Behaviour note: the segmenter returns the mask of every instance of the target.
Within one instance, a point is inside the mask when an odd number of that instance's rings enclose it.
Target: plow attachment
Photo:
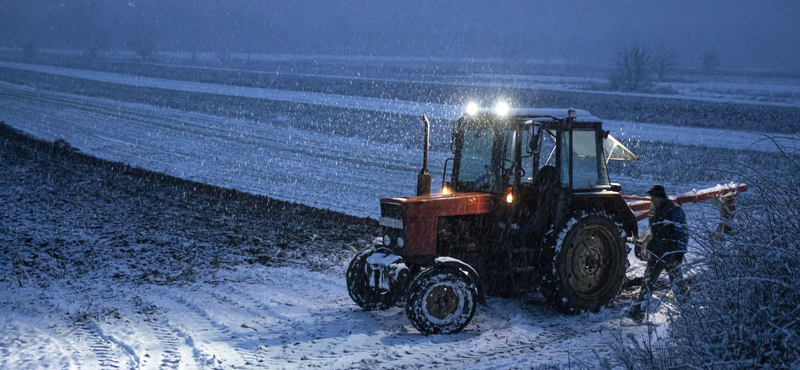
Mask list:
[[[712,199],[716,199],[720,208],[721,216],[725,219],[729,219],[732,215],[734,208],[734,199],[739,193],[746,192],[748,188],[746,184],[733,184],[719,185],[706,189],[693,191],[669,197],[675,204],[696,203],[706,200]],[[631,210],[634,211],[637,221],[640,221],[647,218],[651,202],[650,197],[634,196],[623,196]]]
[[[742,184],[731,183],[724,185],[718,185],[709,189],[697,190],[668,197],[674,202],[678,204],[695,203],[706,200],[715,199],[723,222],[720,223],[717,229],[717,233],[730,233],[730,226],[723,221],[732,219],[735,208],[734,201],[739,194],[748,190],[747,184]],[[623,196],[629,206],[634,213],[638,222],[647,218],[651,203],[650,197],[634,196]],[[631,241],[636,245],[635,254],[638,258],[647,261],[647,255],[646,248],[652,236],[647,232],[639,236],[639,239]]]

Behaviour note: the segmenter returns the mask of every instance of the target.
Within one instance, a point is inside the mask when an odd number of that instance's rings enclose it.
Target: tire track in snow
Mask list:
[[[161,288],[162,293],[165,298],[178,304],[187,310],[181,311],[194,318],[193,323],[203,328],[190,331],[196,334],[200,330],[205,331],[211,334],[213,338],[209,338],[216,345],[222,346],[226,356],[233,354],[233,358],[225,358],[222,364],[232,366],[254,366],[260,363],[258,356],[251,351],[238,347],[235,343],[231,343],[231,339],[238,339],[241,335],[236,333],[229,327],[216,320],[205,310],[196,303],[184,295],[165,288]],[[212,353],[212,358],[218,358],[217,353]],[[200,339],[195,334],[192,339],[195,340]]]
[[[161,370],[178,369],[183,359],[180,348],[180,339],[175,333],[169,330],[165,329],[165,327],[169,327],[167,321],[155,322],[149,319],[147,322],[156,339],[165,347],[160,355],[161,362],[159,368]]]
[[[353,316],[361,316],[371,321],[373,313],[368,313],[343,306],[350,302],[348,297],[341,298],[334,294],[325,294],[329,283],[326,278],[322,284],[314,284],[319,282],[317,278],[282,276],[271,281],[269,294],[256,297],[242,288],[231,287],[232,294],[269,316],[277,318],[285,325],[278,328],[278,335],[271,339],[272,345],[265,348],[274,358],[309,367],[335,368],[348,367],[359,359],[371,359],[372,365],[400,359],[405,355],[379,341],[366,339],[373,334],[368,330],[365,334],[357,330],[353,336]],[[296,295],[286,295],[284,291],[293,291]],[[375,324],[380,326],[380,318],[375,318]],[[306,296],[315,298],[307,300],[300,297]],[[281,313],[281,307],[285,307],[286,313]],[[336,285],[337,289],[343,291],[342,286]]]
[[[97,324],[93,320],[80,325],[74,330],[73,334],[81,340],[85,342],[90,351],[96,366],[92,364],[88,367],[102,369],[120,369],[125,368],[134,369],[135,365],[128,361],[122,359],[131,359],[131,353],[116,349],[115,343],[108,340],[103,335],[98,333],[98,329]]]

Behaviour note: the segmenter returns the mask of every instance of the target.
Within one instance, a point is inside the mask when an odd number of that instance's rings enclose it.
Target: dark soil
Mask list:
[[[182,279],[191,279],[201,274],[213,274],[215,270],[253,263],[272,265],[307,265],[318,268],[339,263],[367,245],[378,232],[377,222],[301,205],[201,184],[94,158],[75,151],[65,142],[47,143],[24,135],[0,122],[0,257],[4,262],[0,270],[0,281],[8,280],[20,285],[30,282],[46,286],[49,278],[68,278],[87,274],[110,275],[116,279],[135,279],[159,283]]]

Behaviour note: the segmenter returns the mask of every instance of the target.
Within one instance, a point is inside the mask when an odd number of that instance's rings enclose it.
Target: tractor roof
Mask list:
[[[561,125],[564,119],[569,117],[571,111],[575,122],[590,126],[601,125],[602,121],[585,110],[560,108],[509,108],[508,115],[502,116],[498,116],[493,109],[484,108],[479,110],[476,114],[471,116],[468,115],[463,118],[477,118],[479,122],[502,122],[507,123],[513,120],[542,122],[546,126],[550,124]],[[603,141],[606,160],[627,161],[637,160],[640,158],[636,155],[611,135],[606,135]]]
[[[540,117],[544,118],[549,117],[553,117],[557,119],[563,119],[568,117],[570,109],[560,108],[511,108],[508,114],[515,116],[536,118]],[[583,122],[601,122],[601,120],[585,110],[573,109],[574,115],[576,121]]]
[[[584,123],[599,123],[603,122],[599,118],[594,116],[589,112],[585,110],[561,108],[511,108],[508,112],[508,117],[527,118],[538,119],[536,118],[547,119],[554,119],[561,120],[567,118],[571,109],[574,112],[575,122]],[[495,111],[489,108],[481,108],[475,116],[487,116],[494,115]]]

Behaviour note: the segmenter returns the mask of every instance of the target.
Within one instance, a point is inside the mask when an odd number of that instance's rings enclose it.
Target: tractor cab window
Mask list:
[[[493,189],[499,177],[499,173],[493,173],[492,168],[492,154],[494,143],[494,135],[492,131],[488,129],[471,129],[464,132],[460,167],[459,180],[467,190],[476,191],[489,191]]]
[[[569,180],[572,179],[572,189],[589,189],[607,186],[609,183],[607,171],[604,158],[598,157],[597,136],[596,130],[584,130],[576,129],[572,131],[572,140],[570,146],[569,131],[562,131],[560,139],[562,143],[560,156],[561,178],[561,183],[563,187],[569,187]],[[569,160],[571,155],[572,161],[572,172],[571,177],[569,171]]]

